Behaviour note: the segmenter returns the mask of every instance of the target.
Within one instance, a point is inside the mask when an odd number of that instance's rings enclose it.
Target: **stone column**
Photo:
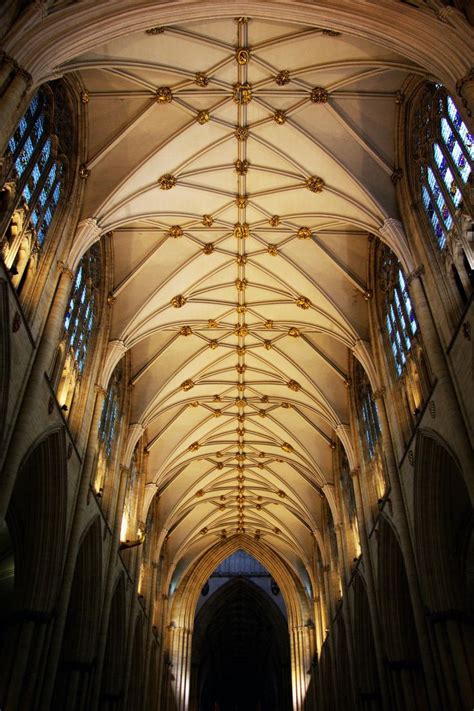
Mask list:
[[[30,74],[19,67],[14,60],[4,55],[0,68],[0,84],[6,85],[3,95],[0,101],[0,106],[2,118],[0,125],[0,155],[4,154],[9,138],[13,133],[24,109],[24,99],[32,84],[32,78]]]
[[[458,94],[461,98],[462,107],[467,119],[472,118],[474,111],[474,72],[472,69],[470,73],[463,77],[458,81],[456,86]]]
[[[16,421],[14,431],[6,455],[0,480],[0,521],[4,520],[8,507],[16,476],[25,452],[24,442],[28,440],[29,426],[32,412],[35,412],[35,408],[45,373],[53,361],[55,350],[58,344],[63,325],[64,317],[74,274],[60,262],[60,275],[53,300],[30,373]]]

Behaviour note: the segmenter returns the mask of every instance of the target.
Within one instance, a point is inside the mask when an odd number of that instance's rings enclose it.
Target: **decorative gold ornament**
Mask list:
[[[235,405],[238,407],[245,407],[247,404],[247,399],[243,397],[239,398],[238,397],[235,401]]]
[[[237,354],[241,356],[245,355],[246,351],[246,350],[245,346],[241,347],[237,347]]]
[[[186,298],[182,295],[178,295],[174,297],[173,297],[170,303],[175,308],[180,308],[184,306],[186,302]]]
[[[234,226],[234,237],[238,239],[244,239],[248,237],[249,235],[250,230],[249,225],[248,223],[236,223]]]
[[[173,225],[168,231],[168,236],[172,238],[178,238],[184,235],[183,230],[179,225],[178,225]]]
[[[260,452],[258,456],[260,457],[258,458],[265,458],[265,456],[266,456],[264,452]]]
[[[244,305],[241,305],[236,308],[237,313],[241,314],[246,313],[247,309],[248,308]]]
[[[276,75],[275,80],[276,84],[280,86],[284,86],[290,82],[290,74],[288,70],[282,70]]]
[[[274,532],[277,536],[278,535],[281,533],[281,530],[277,527],[274,528]]]
[[[236,260],[237,264],[240,266],[242,266],[246,264],[247,262],[247,255],[243,254],[245,255],[237,255]],[[244,312],[239,312],[238,310],[238,313],[242,313]]]
[[[237,427],[236,432],[239,437],[243,437],[245,433],[245,429],[243,428],[238,428]]]
[[[216,457],[218,458],[222,458],[223,454],[222,456],[222,452],[218,451],[217,453],[216,451]]]
[[[312,103],[321,104],[325,104],[328,100],[328,93],[326,89],[320,86],[317,86],[312,89],[310,96]]]
[[[239,127],[241,126],[235,128],[235,137],[240,141],[245,141],[247,140],[249,135],[249,131],[248,127],[243,127],[245,126]]]
[[[218,341],[216,340],[210,340],[208,344],[208,345],[211,350],[213,350],[217,349],[218,345]]]
[[[219,322],[213,319],[209,319],[208,322],[208,328],[218,328],[219,326]]]
[[[265,467],[266,466],[262,463],[258,463],[257,466],[259,469],[263,470]]]
[[[214,410],[213,411],[213,416],[217,418],[221,416],[222,414],[222,410],[218,409]]]
[[[318,193],[322,192],[324,187],[325,187],[325,183],[323,179],[317,176],[311,176],[306,179],[305,184],[308,189],[312,192]]]
[[[276,245],[272,244],[268,244],[267,247],[267,253],[271,255],[272,256],[278,256],[278,249]]]
[[[85,90],[83,91],[82,91],[80,95],[80,99],[82,104],[88,104],[90,99],[89,93]]]
[[[261,402],[264,403],[268,403],[269,401],[269,397],[265,395],[261,397]]]
[[[188,446],[188,451],[196,451],[199,449],[200,445],[198,441],[196,441]]]
[[[234,102],[238,104],[245,105],[249,104],[252,98],[252,85],[248,82],[237,82],[233,87],[233,98]]]
[[[188,336],[192,334],[192,330],[190,326],[184,326],[180,328],[179,335],[186,336]]]
[[[310,228],[308,227],[300,227],[297,232],[297,235],[298,239],[306,240],[312,238],[312,233]]]
[[[213,401],[215,402],[219,402],[221,401],[221,397],[217,394],[216,393],[213,397]]]
[[[225,504],[221,504],[220,506],[219,504],[219,510],[223,511],[223,509],[224,511],[226,507]]]
[[[245,383],[237,383],[237,390],[240,392],[244,392],[246,387]]]
[[[204,495],[204,491],[201,489],[199,490],[195,493],[196,498],[197,497],[202,497]]]
[[[323,35],[331,37],[336,37],[341,35],[341,33],[330,29],[323,29],[322,32]]]
[[[243,160],[239,159],[234,162],[234,164],[236,172],[240,175],[244,175],[248,173],[249,163],[247,159]]]
[[[205,255],[209,255],[213,253],[214,249],[214,244],[212,243],[206,243],[203,247],[203,252]]]
[[[289,380],[291,381],[288,381],[287,386],[289,389],[295,392],[298,392],[300,389],[300,385],[297,381],[293,380]]]
[[[239,452],[236,456],[237,461],[244,461],[246,458],[246,453],[244,452]]]
[[[194,408],[200,407],[199,406],[199,402],[197,401],[192,401],[189,405]]]
[[[279,225],[280,223],[280,217],[277,215],[273,215],[269,220],[269,224],[273,227],[275,227]]]
[[[155,93],[155,99],[157,103],[170,103],[173,98],[171,89],[168,87],[159,87]]]
[[[160,186],[160,189],[165,190],[170,190],[175,186],[177,182],[176,177],[170,174],[164,174],[159,178],[158,182]]]
[[[290,327],[290,328],[288,331],[288,335],[292,337],[296,338],[300,336],[300,332],[298,328],[294,327]]]
[[[249,330],[246,324],[242,324],[242,325],[237,324],[234,330],[234,334],[240,337],[244,337],[248,335],[249,331]]]
[[[273,118],[275,122],[279,125],[283,125],[286,121],[286,113],[280,110],[276,110],[273,115]]]
[[[364,291],[362,295],[365,301],[367,301],[371,300],[373,296],[373,291],[370,289],[368,289]]]
[[[263,343],[264,347],[266,350],[270,350],[272,347],[272,342],[269,340],[264,340]]]
[[[246,288],[248,284],[248,283],[247,279],[236,279],[235,281],[235,285],[238,291],[243,292]]]
[[[248,49],[246,48],[238,48],[236,52],[236,60],[239,65],[246,65],[249,61],[250,57],[250,53]]]
[[[259,416],[263,418],[267,416],[265,415],[267,414],[265,409],[260,409],[259,412]]]
[[[281,498],[285,498],[286,497],[286,493],[282,490],[278,490],[278,492],[277,492],[279,497]]]
[[[281,402],[281,407],[285,409],[291,409],[292,406],[291,403],[284,401]]]
[[[245,372],[247,366],[238,364],[235,366],[236,368],[237,373],[242,374]]]
[[[161,26],[157,26],[146,30],[146,34],[153,35],[159,35],[164,33],[165,29],[165,28]]]
[[[245,421],[245,415],[242,414],[237,417],[238,422],[240,423],[244,423]]]
[[[210,113],[206,110],[203,110],[199,111],[196,117],[197,122],[201,125],[203,125],[208,122],[210,118]]]
[[[207,534],[208,530],[207,527],[203,527],[205,528],[201,529],[200,533],[203,535]]]
[[[227,533],[225,529],[223,529],[220,535],[221,535],[221,539],[225,540],[227,537]]]
[[[189,391],[190,390],[194,387],[195,383],[190,379],[186,380],[181,384],[181,389],[185,391]]]
[[[240,196],[236,198],[236,205],[237,207],[242,209],[246,207],[247,206],[249,201],[247,196]]]
[[[216,467],[218,470],[222,470],[224,466],[222,462],[218,462],[216,465]]]
[[[206,87],[209,83],[209,79],[205,74],[201,72],[197,72],[195,75],[195,83],[200,87]]]
[[[79,175],[80,179],[85,180],[90,176],[91,172],[87,167],[85,164],[82,164],[79,169]]]
[[[214,220],[212,216],[208,214],[204,214],[202,218],[202,224],[207,227],[211,227],[213,224]]]
[[[273,329],[274,324],[273,320],[272,320],[269,319],[264,322],[264,327],[267,329]]]
[[[281,449],[286,452],[289,453],[293,453],[294,451],[294,449],[292,445],[286,442],[283,442],[281,445]]]
[[[308,297],[303,296],[299,296],[295,301],[296,305],[300,308],[304,310],[308,310],[311,306],[311,302]]]

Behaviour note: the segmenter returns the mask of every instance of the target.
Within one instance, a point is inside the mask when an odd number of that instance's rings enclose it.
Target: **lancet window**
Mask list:
[[[123,361],[120,361],[114,370],[110,379],[103,405],[99,424],[98,435],[98,446],[97,463],[94,484],[94,488],[99,497],[103,497],[108,473],[112,470],[116,443],[119,435],[123,396],[123,384],[124,378],[123,367]]]
[[[91,247],[81,260],[75,275],[64,319],[64,328],[63,337],[59,347],[59,354],[57,372],[61,371],[57,392],[58,401],[66,412],[70,409],[77,389],[83,377],[88,357],[94,342],[98,319],[101,272],[101,254],[100,245],[96,244]]]
[[[366,457],[369,461],[373,459],[380,436],[381,432],[376,404],[373,395],[371,386],[367,376],[364,370],[357,361],[355,366],[356,380],[356,398],[363,446]]]
[[[63,194],[67,171],[67,161],[66,154],[69,149],[71,120],[67,109],[68,103],[58,86],[54,91],[48,86],[44,86],[37,92],[10,139],[5,153],[6,177],[1,196],[1,218],[0,228],[2,257],[10,272],[13,284],[19,290],[23,287],[29,272],[34,273],[37,261]],[[61,110],[56,110],[55,92],[61,95]]]

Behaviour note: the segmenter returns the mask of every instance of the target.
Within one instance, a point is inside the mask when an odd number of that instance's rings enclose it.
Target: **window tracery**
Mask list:
[[[98,432],[98,449],[97,462],[94,485],[94,489],[101,498],[103,496],[107,475],[112,470],[115,447],[118,437],[122,406],[124,373],[123,372],[123,361],[120,361],[117,365],[113,372],[109,382],[102,409]]]
[[[93,345],[99,317],[99,290],[101,279],[101,250],[99,244],[94,244],[82,258],[77,269],[71,290],[65,315],[63,337],[59,346],[58,363],[55,370],[61,373],[57,389],[57,398],[64,411],[70,411],[76,393],[84,374],[87,359]]]
[[[358,523],[355,493],[348,459],[343,447],[339,444],[340,482],[343,504],[344,509],[346,513],[346,517],[352,534],[351,549],[353,556],[358,557],[361,551],[360,542],[359,527]]]
[[[470,242],[467,235],[472,213],[470,186],[474,156],[473,138],[463,120],[454,100],[440,84],[426,84],[417,96],[412,113],[412,126],[410,132],[412,139],[412,157],[415,161],[414,188],[420,197],[424,215],[439,252],[444,259],[463,301],[465,301],[472,285],[474,261]]]
[[[34,273],[38,259],[62,196],[67,174],[67,159],[65,154],[70,148],[70,119],[67,99],[59,87],[44,86],[37,92],[10,139],[5,154],[6,168],[6,179],[2,189],[0,233],[2,257],[12,277],[12,284],[20,291],[29,272]]]

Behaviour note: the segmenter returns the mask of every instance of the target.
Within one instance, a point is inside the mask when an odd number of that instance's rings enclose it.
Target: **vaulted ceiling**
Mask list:
[[[333,483],[332,444],[338,436],[348,445],[349,408],[347,387],[349,351],[370,338],[367,306],[368,241],[388,217],[398,217],[393,183],[395,116],[406,74],[421,71],[412,62],[364,39],[319,28],[242,18],[152,28],[107,43],[63,66],[61,70],[80,72],[88,127],[88,150],[83,170],[87,178],[82,217],[96,217],[103,230],[113,230],[114,278],[111,339],[122,341],[132,354],[132,421],[146,428],[149,445],[147,502],[159,492],[163,526],[177,574],[219,538],[242,534],[258,537],[277,550],[303,578],[321,523],[321,506]]]

